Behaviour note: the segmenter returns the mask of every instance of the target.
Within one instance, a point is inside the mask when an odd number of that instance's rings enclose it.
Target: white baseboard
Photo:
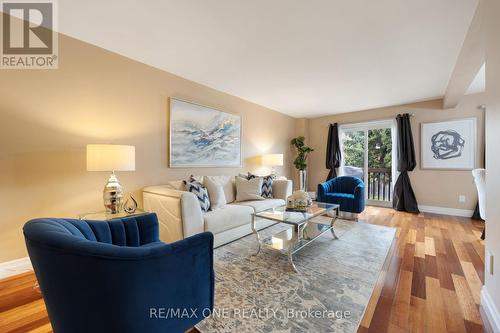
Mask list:
[[[3,279],[12,276],[31,271],[33,270],[29,257],[22,258],[6,262],[0,263],[0,279]]]
[[[474,212],[473,210],[461,209],[442,207],[431,206],[423,205],[418,205],[419,210],[422,212],[433,213],[438,214],[455,216],[464,217],[470,217],[472,216]]]
[[[484,311],[484,313],[494,333],[500,333],[500,314],[489,294],[485,286],[483,286],[481,292],[481,305]]]

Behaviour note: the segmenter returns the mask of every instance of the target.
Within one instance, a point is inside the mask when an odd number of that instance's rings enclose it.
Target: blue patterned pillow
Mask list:
[[[261,196],[265,198],[273,198],[273,193],[272,189],[273,181],[273,177],[272,175],[266,176],[257,176],[249,172],[247,178],[247,179],[251,179],[255,178],[260,177],[263,179],[263,183],[262,187]]]
[[[273,198],[273,191],[272,187],[273,183],[273,176],[269,175],[270,176],[263,176],[262,195],[265,198]]]
[[[184,184],[186,188],[186,191],[188,191],[192,193],[197,197],[200,204],[201,209],[203,212],[207,212],[210,208],[210,202],[208,194],[208,190],[199,182],[195,180],[191,177],[189,181],[184,181]]]

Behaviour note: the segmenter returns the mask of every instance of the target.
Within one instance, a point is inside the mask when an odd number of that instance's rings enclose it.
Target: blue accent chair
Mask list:
[[[206,232],[169,244],[159,242],[159,228],[156,214],[146,214],[108,221],[89,221],[70,219],[45,218],[32,220],[26,223],[23,229],[28,252],[43,295],[54,333],[148,333],[183,332],[192,327],[211,313],[214,303],[213,234]]]
[[[348,176],[340,176],[318,185],[317,192],[317,201],[338,204],[340,205],[340,211],[355,213],[361,213],[365,208],[365,203],[364,184],[362,180],[356,177]]]

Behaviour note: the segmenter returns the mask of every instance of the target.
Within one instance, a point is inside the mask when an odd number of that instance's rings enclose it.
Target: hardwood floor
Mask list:
[[[480,239],[483,223],[466,218],[454,217],[431,214],[421,214],[417,215],[398,212],[389,209],[370,207],[360,217],[360,222],[390,226],[397,228],[396,241],[393,245],[392,254],[386,262],[360,326],[358,333],[374,332],[378,333],[389,332],[483,332],[483,324],[479,310],[481,286],[484,282],[484,242]]]
[[[0,281],[0,333],[22,333],[26,332],[35,333],[47,333],[52,331],[41,295],[35,287],[36,280],[33,273],[31,272],[7,278]]]
[[[397,236],[361,323],[358,333],[412,332],[482,332],[484,328],[479,312],[480,290],[484,280],[484,244],[480,239],[483,223],[464,218],[427,214],[416,215],[398,212],[386,208],[368,207],[360,217],[360,223],[369,223],[389,226],[397,228]],[[52,331],[41,296],[34,288],[35,280],[33,273],[26,273],[0,281],[0,333],[47,333]]]

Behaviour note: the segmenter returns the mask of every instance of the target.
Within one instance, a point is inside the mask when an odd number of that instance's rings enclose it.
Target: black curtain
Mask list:
[[[330,124],[329,128],[327,145],[326,156],[326,168],[330,170],[327,177],[327,181],[333,178],[337,177],[336,168],[340,167],[341,157],[341,153],[339,141],[338,128],[338,123],[333,123],[335,124]]]
[[[419,213],[417,201],[411,185],[411,182],[408,173],[415,169],[416,163],[413,138],[410,121],[410,115],[406,113],[406,114],[396,116],[397,123],[398,143],[397,151],[398,161],[398,170],[400,174],[397,180],[394,188],[393,203],[393,208],[399,211],[404,211],[414,213]]]

